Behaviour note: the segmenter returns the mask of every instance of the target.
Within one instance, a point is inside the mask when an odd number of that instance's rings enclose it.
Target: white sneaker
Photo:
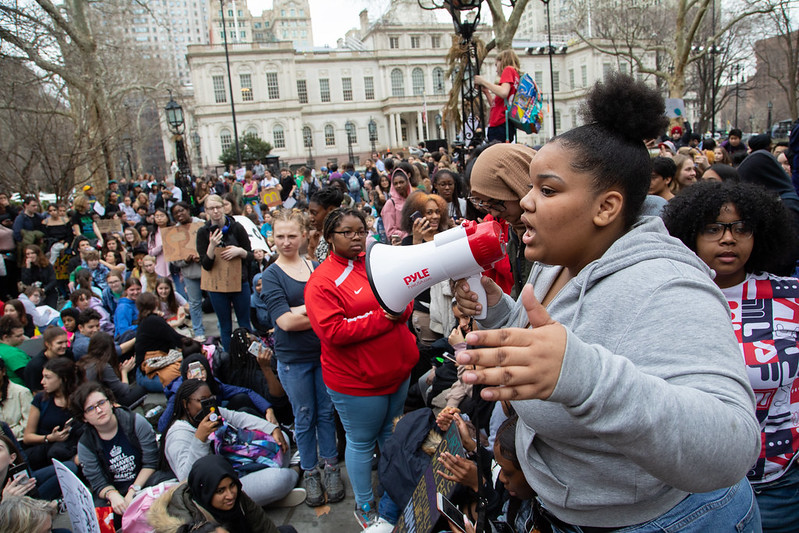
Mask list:
[[[380,518],[362,531],[372,533],[388,533],[392,532],[395,526],[390,523],[382,518]]]
[[[204,343],[207,339],[205,335],[198,335],[193,337],[194,340],[200,343]]]
[[[298,450],[296,451],[295,451],[290,460],[290,466],[299,466],[301,461],[300,455]]]
[[[284,498],[269,505],[271,507],[285,508],[288,507],[294,507],[304,502],[306,498],[306,489],[298,487],[293,489]]]

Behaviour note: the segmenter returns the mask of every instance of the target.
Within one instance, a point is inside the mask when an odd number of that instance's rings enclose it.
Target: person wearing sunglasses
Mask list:
[[[663,219],[670,233],[694,251],[715,273],[714,280],[727,299],[732,315],[732,324],[738,340],[749,379],[758,399],[756,412],[761,431],[761,453],[747,476],[755,491],[765,532],[791,531],[799,521],[799,469],[797,465],[799,397],[794,393],[799,382],[796,370],[797,333],[799,325],[795,312],[799,303],[799,280],[792,276],[794,264],[789,250],[795,249],[795,237],[788,212],[781,200],[759,186],[730,182],[701,182],[685,190],[668,204]]]
[[[312,328],[321,342],[321,364],[323,381],[340,417],[346,433],[346,463],[356,502],[356,513],[364,527],[374,524],[379,519],[372,489],[372,458],[376,443],[381,447],[392,432],[392,421],[402,413],[412,369],[420,357],[415,338],[406,325],[414,307],[411,301],[400,315],[392,315],[381,309],[368,281],[364,258],[367,231],[365,216],[362,211],[351,208],[338,208],[325,218],[323,236],[330,246],[330,255],[311,275],[305,287],[305,308]]]
[[[70,410],[75,418],[86,423],[78,445],[78,457],[93,493],[98,499],[107,501],[117,516],[121,517],[135,496],[148,482],[156,471],[158,464],[158,446],[153,428],[143,416],[114,405],[114,398],[110,390],[96,382],[85,382],[70,396]]]

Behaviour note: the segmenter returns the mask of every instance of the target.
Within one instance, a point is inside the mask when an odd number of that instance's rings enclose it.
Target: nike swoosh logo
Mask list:
[[[358,290],[354,291],[354,294],[357,295],[361,292],[363,287],[359,288]]]

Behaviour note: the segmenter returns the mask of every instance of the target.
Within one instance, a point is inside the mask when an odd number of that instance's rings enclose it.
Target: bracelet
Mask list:
[[[48,444],[48,435],[45,435],[44,438],[44,444]]]
[[[104,499],[105,499],[110,501],[109,497],[112,492],[117,492],[119,495],[119,491],[115,488],[110,488],[112,489],[107,490]]]

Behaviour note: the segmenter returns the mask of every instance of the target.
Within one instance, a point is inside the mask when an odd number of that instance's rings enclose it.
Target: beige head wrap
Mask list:
[[[529,167],[532,159],[536,152],[527,146],[519,144],[502,143],[491,146],[483,151],[476,160],[472,168],[470,181],[472,191],[496,200],[519,201],[529,192],[530,186]]]

